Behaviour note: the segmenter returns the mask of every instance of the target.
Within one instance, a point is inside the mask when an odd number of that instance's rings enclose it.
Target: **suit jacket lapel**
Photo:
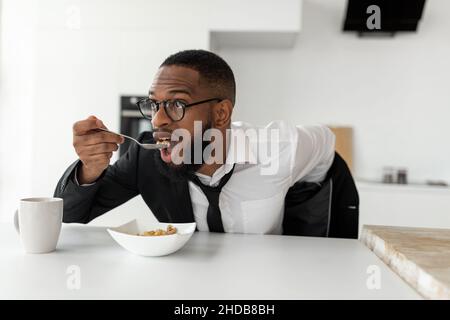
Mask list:
[[[176,201],[169,199],[174,205],[174,209],[175,209],[172,213],[172,217],[174,222],[186,223],[191,222],[195,222],[192,205],[191,199],[189,191],[188,180],[184,180],[181,182],[172,182],[172,190],[174,190],[174,196]]]

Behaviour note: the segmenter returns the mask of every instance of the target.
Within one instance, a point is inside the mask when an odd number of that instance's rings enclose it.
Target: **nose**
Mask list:
[[[151,121],[153,129],[154,128],[159,128],[164,127],[169,125],[172,121],[168,116],[163,106],[162,105],[153,117]]]

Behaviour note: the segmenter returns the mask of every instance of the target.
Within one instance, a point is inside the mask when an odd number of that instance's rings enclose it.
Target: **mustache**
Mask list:
[[[156,128],[152,130],[153,133],[162,132],[168,133],[172,133],[174,131],[173,129],[163,128]]]
[[[153,138],[155,141],[162,140],[182,141],[186,134],[186,132],[189,136],[190,134],[191,140],[202,140],[204,135],[205,130],[209,129],[211,127],[210,123],[206,123],[206,128],[204,127],[203,126],[202,131],[200,134],[197,132],[191,133],[184,128],[169,129],[167,128],[158,128],[153,130],[152,133]]]

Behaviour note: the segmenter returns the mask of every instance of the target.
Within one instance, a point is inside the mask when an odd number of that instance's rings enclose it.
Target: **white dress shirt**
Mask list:
[[[225,164],[215,171],[212,177],[197,173],[201,182],[207,185],[214,186],[218,184],[221,178],[235,166],[232,176],[222,189],[218,200],[225,232],[240,233],[273,234],[281,234],[284,209],[284,199],[289,188],[298,181],[321,182],[324,178],[334,159],[335,143],[335,137],[329,128],[322,126],[293,126],[281,121],[275,121],[263,128],[256,128],[247,123],[239,122],[233,122],[231,126],[232,136],[245,137],[249,139],[230,139]],[[199,187],[194,182],[189,182],[189,187],[195,219],[199,231],[208,231],[207,218],[208,200]],[[272,143],[276,152],[265,157],[259,157],[260,147]],[[261,133],[267,133],[267,139],[260,139],[249,138],[248,129],[252,132],[259,129]],[[273,139],[270,133],[272,129],[278,132],[278,139]],[[275,169],[264,172],[262,168],[269,168],[272,164]],[[265,148],[271,150],[269,146]]]
[[[202,183],[206,185],[215,186],[219,183],[221,178],[229,172],[234,167],[233,173],[229,180],[221,190],[219,202],[224,231],[232,233],[282,234],[282,226],[285,196],[289,188],[298,181],[322,182],[334,159],[335,145],[335,136],[327,126],[294,126],[282,121],[275,121],[262,128],[255,127],[243,122],[233,122],[230,129],[231,137],[228,142],[228,150],[225,163],[210,176],[196,173]],[[206,217],[209,203],[205,195],[195,183],[189,181],[189,188],[193,209],[194,217],[199,231],[209,231]]]

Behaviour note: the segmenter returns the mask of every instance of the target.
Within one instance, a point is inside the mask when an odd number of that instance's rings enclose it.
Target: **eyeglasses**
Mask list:
[[[157,101],[149,98],[145,98],[138,101],[137,105],[143,117],[147,119],[152,120],[156,114],[159,110],[161,105],[163,106],[165,111],[169,118],[173,121],[178,121],[182,120],[185,114],[185,110],[186,108],[194,106],[213,101],[221,101],[224,99],[214,98],[188,104],[182,101],[178,100],[171,100]]]

